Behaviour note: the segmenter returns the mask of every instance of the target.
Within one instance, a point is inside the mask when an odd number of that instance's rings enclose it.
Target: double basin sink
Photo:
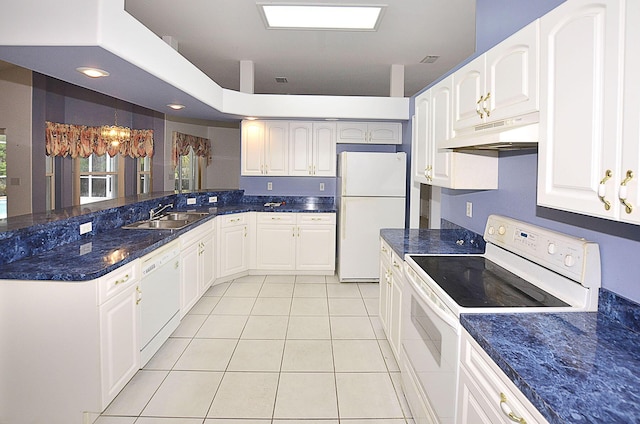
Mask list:
[[[206,212],[169,212],[149,220],[138,221],[124,226],[121,228],[128,229],[142,229],[173,230],[181,229],[210,215]]]

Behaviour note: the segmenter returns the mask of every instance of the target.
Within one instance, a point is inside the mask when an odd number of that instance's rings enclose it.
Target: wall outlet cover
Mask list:
[[[325,185],[324,183],[320,183],[319,185],[319,189],[320,191],[324,191],[325,189]]]
[[[79,229],[80,235],[82,235],[92,231],[92,222],[89,222],[81,224]]]
[[[209,203],[217,203],[217,200],[218,202],[217,196],[210,196],[209,199]]]
[[[267,190],[269,190],[269,191],[273,189],[273,187],[272,182],[267,182]]]
[[[466,216],[468,217],[472,217],[472,202],[466,202]]]
[[[195,205],[196,203],[196,198],[187,198],[187,205]]]

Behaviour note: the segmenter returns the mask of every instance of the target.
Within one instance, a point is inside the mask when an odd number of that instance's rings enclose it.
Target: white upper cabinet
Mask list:
[[[569,0],[541,18],[541,65],[540,92],[541,102],[538,174],[538,205],[611,219],[621,219],[638,222],[637,209],[627,214],[619,198],[624,197],[637,207],[638,137],[638,39],[637,23],[640,19],[637,2],[629,2],[627,11],[628,29],[625,54],[619,49],[623,45],[624,5],[622,0]],[[624,90],[624,117],[621,110],[622,90]],[[635,177],[626,180],[629,169]],[[624,139],[621,130],[621,117],[624,125]],[[628,74],[623,82],[623,71]]]
[[[453,74],[453,100],[454,104],[453,125],[454,131],[469,131],[476,126],[503,119],[522,116],[539,110],[538,99],[538,44],[539,20],[530,24]],[[528,119],[532,122],[537,122],[537,116]]]
[[[244,176],[257,175],[268,175],[279,176],[288,175],[288,121],[243,121],[242,126],[242,140],[241,161],[242,165],[241,174]]]
[[[336,124],[332,122],[303,122],[291,121],[289,125],[289,175],[304,176],[336,177]]]
[[[368,123],[364,122],[337,122],[337,143],[395,144],[402,144],[402,126],[400,123],[392,122]]]
[[[413,140],[414,164],[413,176],[415,181],[432,185],[456,189],[495,189],[498,185],[498,168],[497,153],[493,152],[464,153],[438,148],[438,144],[449,140],[452,135],[452,77],[448,77],[416,97]]]

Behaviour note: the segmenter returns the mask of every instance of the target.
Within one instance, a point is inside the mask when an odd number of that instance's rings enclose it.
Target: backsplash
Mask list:
[[[606,289],[601,288],[599,292],[599,297],[598,308],[599,312],[635,332],[640,334],[640,304],[639,304]]]

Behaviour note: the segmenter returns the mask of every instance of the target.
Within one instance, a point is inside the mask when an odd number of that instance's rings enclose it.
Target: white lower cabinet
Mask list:
[[[531,424],[548,422],[541,414],[498,367],[464,328],[462,333],[460,374],[458,388],[458,397],[456,419],[457,424],[512,424],[513,422]]]
[[[335,268],[335,213],[261,213],[257,215],[256,230],[256,268],[260,271],[319,271],[323,273],[333,272]]]
[[[219,268],[218,277],[223,278],[247,272],[249,268],[249,242],[252,238],[250,236],[250,217],[253,213],[238,213],[240,214],[223,215],[216,218],[217,226],[218,266]]]
[[[99,307],[100,323],[101,384],[102,406],[106,407],[140,368],[140,350],[138,342],[138,303],[139,287],[134,283],[125,288],[117,295],[106,302]]]
[[[393,352],[397,360],[399,360],[400,344],[400,314],[402,291],[405,283],[403,271],[403,261],[390,247],[384,240],[381,240],[380,263],[380,295],[379,314],[385,331]]]
[[[180,259],[181,263],[180,308],[180,318],[184,317],[200,298],[212,283],[215,276],[215,240],[214,221],[210,221],[194,229],[180,237],[181,249]]]

